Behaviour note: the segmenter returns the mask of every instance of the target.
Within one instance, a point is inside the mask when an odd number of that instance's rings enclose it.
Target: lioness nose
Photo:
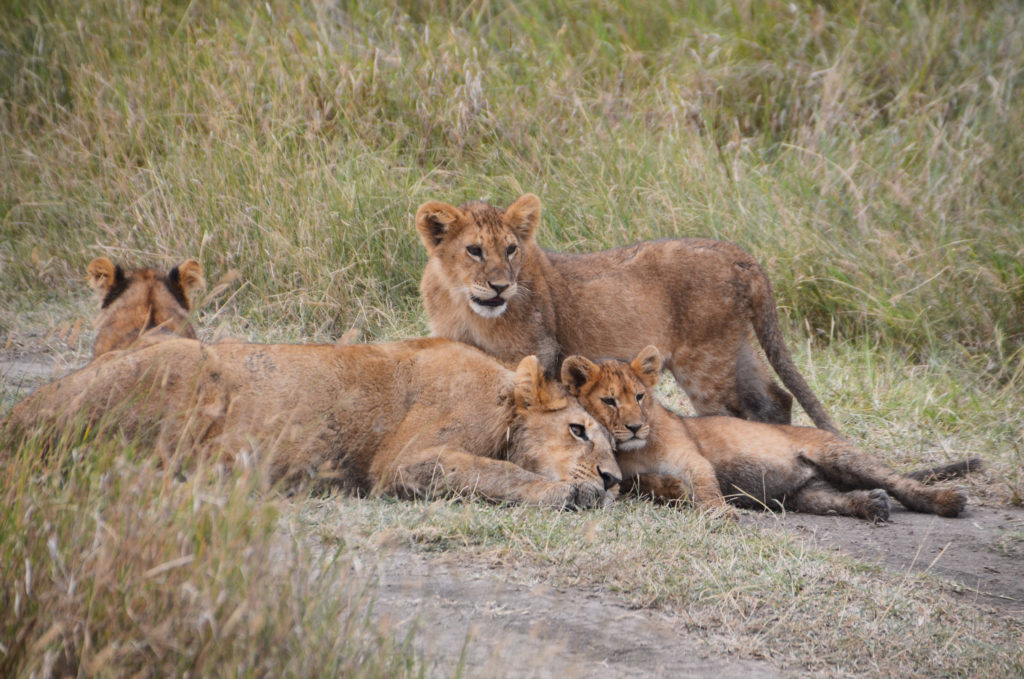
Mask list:
[[[500,295],[503,291],[509,288],[509,284],[497,284],[489,282],[488,284],[496,294]]]
[[[626,426],[634,435],[641,429],[642,425],[643,424],[627,424]]]
[[[603,470],[598,466],[598,471],[603,481],[605,490],[607,490],[621,482],[621,477],[613,473]]]

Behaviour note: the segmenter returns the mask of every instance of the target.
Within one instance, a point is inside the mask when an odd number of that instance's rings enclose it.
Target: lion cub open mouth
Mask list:
[[[484,300],[477,297],[471,297],[472,302],[478,305],[489,307],[499,307],[506,304],[506,300],[499,295],[489,299]]]

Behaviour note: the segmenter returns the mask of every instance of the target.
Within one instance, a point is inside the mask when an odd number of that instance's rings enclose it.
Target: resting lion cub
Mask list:
[[[93,349],[93,358],[98,357],[110,351],[143,345],[176,336],[195,339],[196,335],[188,320],[194,292],[205,287],[202,266],[194,259],[188,259],[165,274],[150,268],[141,268],[126,272],[106,258],[96,258],[89,263],[87,270],[89,284],[101,298],[101,313],[97,320],[98,330]]]
[[[583,405],[610,430],[616,442],[617,458],[626,483],[634,483],[641,492],[663,500],[692,500],[698,508],[718,507],[727,499],[735,505],[753,507],[780,507],[815,514],[835,513],[881,522],[889,519],[889,494],[911,510],[955,517],[963,510],[967,498],[963,489],[931,487],[897,473],[835,435],[815,428],[757,423],[726,417],[681,418],[662,407],[654,393],[661,367],[660,351],[651,345],[640,352],[629,364],[619,361],[592,362],[581,356],[570,356],[562,365],[562,380]],[[977,468],[976,459],[934,470],[940,475]]]
[[[89,437],[130,435],[149,445],[170,462],[179,451],[260,459],[274,478],[324,481],[362,492],[378,491],[403,496],[467,493],[498,501],[543,505],[590,507],[608,502],[621,477],[606,432],[557,381],[546,379],[535,357],[524,358],[514,373],[473,347],[441,339],[425,339],[376,345],[264,345],[239,342],[209,345],[186,339],[171,339],[130,351],[109,352],[78,371],[38,390],[13,408],[5,425],[15,435],[49,437],[67,427],[88,427]]]
[[[511,365],[529,353],[538,355],[546,371],[555,376],[563,356],[574,354],[628,359],[648,344],[654,344],[700,415],[733,415],[755,421],[788,424],[791,420],[792,396],[776,384],[750,342],[752,329],[772,366],[817,426],[836,433],[837,429],[796,367],[781,335],[771,285],[763,269],[753,257],[734,244],[702,239],[663,240],[590,254],[571,254],[543,251],[533,239],[542,212],[538,197],[527,193],[504,210],[477,201],[457,207],[441,202],[427,202],[419,207],[414,221],[429,258],[421,282],[421,293],[433,334],[469,343]]]

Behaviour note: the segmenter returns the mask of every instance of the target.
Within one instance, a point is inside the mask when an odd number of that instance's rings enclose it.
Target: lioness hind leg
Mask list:
[[[959,488],[940,488],[927,486],[916,480],[899,474],[879,462],[866,453],[831,435],[822,432],[828,439],[821,448],[802,452],[801,457],[813,463],[822,477],[831,483],[841,487],[867,489],[882,488],[907,508],[914,511],[937,514],[946,517],[956,517],[963,511],[967,500],[966,492]]]
[[[802,487],[792,498],[791,505],[796,511],[822,515],[833,513],[846,516],[852,516],[874,521],[888,521],[890,512],[889,498],[885,490],[879,489],[842,492],[821,480],[815,480]]]

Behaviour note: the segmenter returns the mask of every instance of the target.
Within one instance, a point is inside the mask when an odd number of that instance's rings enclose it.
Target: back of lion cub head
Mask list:
[[[94,359],[110,351],[127,348],[135,343],[147,332],[151,338],[162,336],[178,336],[195,339],[196,335],[188,320],[194,292],[205,287],[202,266],[194,259],[189,259],[165,273],[149,268],[143,268],[127,271],[102,256],[93,260],[87,267],[88,283],[101,299],[101,311],[97,322],[98,330],[93,350]]]
[[[473,311],[486,318],[496,318],[505,312],[508,302],[520,291],[518,278],[523,266],[523,248],[533,245],[533,235],[540,221],[541,203],[535,194],[525,194],[503,210],[481,202],[466,203],[458,208],[440,201],[431,201],[421,205],[416,212],[416,227],[428,254],[441,260],[450,288],[460,291]]]

